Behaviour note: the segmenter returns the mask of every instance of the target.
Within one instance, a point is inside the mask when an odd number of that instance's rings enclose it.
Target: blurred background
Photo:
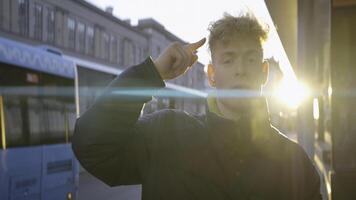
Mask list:
[[[132,0],[128,1],[104,0],[0,0],[0,181],[0,199],[87,200],[95,199],[109,200],[113,199],[134,200],[141,199],[141,185],[123,186],[110,188],[92,176],[83,169],[73,155],[70,145],[75,119],[88,109],[106,85],[126,68],[139,63],[149,56],[155,58],[172,42],[191,43],[209,35],[207,29],[210,23],[222,17],[224,12],[236,15],[245,12],[251,12],[270,27],[270,38],[265,45],[265,57],[270,63],[269,82],[262,88],[269,104],[271,123],[290,138],[302,146],[320,173],[323,198],[329,200],[356,199],[356,127],[353,123],[356,119],[356,62],[353,56],[356,56],[356,0],[221,0],[217,2],[197,0],[166,1],[162,0]],[[170,95],[158,95],[144,107],[143,114],[167,108],[183,110],[196,114],[206,113],[205,99],[211,90],[206,77],[206,66],[211,60],[206,44],[198,53],[199,61],[184,75],[166,83]]]

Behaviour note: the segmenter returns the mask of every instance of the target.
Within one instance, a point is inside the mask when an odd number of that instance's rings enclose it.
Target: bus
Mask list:
[[[47,52],[40,48],[30,46],[0,37],[0,124],[1,128],[0,147],[0,199],[38,199],[51,200],[76,199],[78,188],[78,163],[72,152],[70,142],[74,127],[75,120],[78,114],[75,92],[75,85],[76,69],[74,63],[61,57],[60,52]]]

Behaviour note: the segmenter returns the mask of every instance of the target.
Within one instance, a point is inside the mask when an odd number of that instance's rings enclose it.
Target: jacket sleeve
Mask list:
[[[75,155],[85,169],[92,174],[110,186],[121,185],[140,184],[142,181],[142,174],[140,169],[149,162],[149,151],[146,146],[144,137],[142,131],[138,131],[138,127],[150,120],[147,116],[145,118],[139,119],[142,108],[144,104],[152,99],[152,93],[158,89],[163,88],[165,84],[155,67],[151,58],[147,58],[143,63],[129,68],[122,73],[112,81],[103,93],[96,101],[93,106],[89,109],[76,121],[74,134],[72,140],[72,147]]]

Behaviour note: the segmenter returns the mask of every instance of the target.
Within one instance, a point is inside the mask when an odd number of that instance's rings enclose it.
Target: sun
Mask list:
[[[290,108],[293,109],[297,109],[303,102],[306,98],[310,96],[310,91],[307,86],[303,84],[296,80],[291,80],[283,79],[280,84],[277,88],[274,93],[274,97],[282,103],[286,105]]]

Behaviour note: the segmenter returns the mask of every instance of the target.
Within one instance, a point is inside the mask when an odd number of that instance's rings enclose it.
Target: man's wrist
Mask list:
[[[162,75],[161,72],[162,65],[159,59],[160,58],[153,60],[152,59],[153,65],[155,69],[162,79],[163,81],[164,79]]]
[[[160,72],[159,67],[158,68],[156,60],[153,60],[152,57],[148,57],[146,61],[151,68],[153,68],[152,70],[157,78],[161,79],[161,81],[164,81],[164,79]],[[160,65],[159,62],[158,65]]]

